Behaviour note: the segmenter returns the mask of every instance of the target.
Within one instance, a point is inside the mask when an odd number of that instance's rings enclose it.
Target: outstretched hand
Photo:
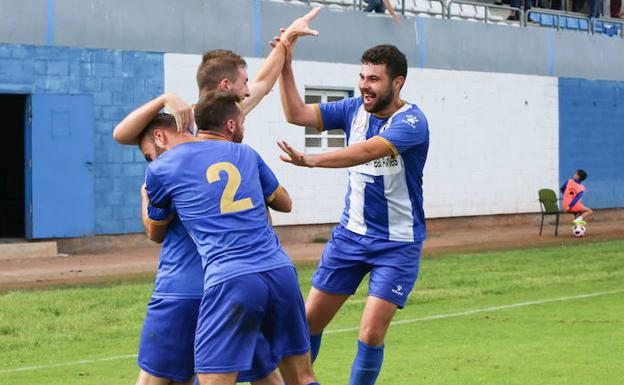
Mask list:
[[[320,12],[320,7],[315,7],[309,12],[303,16],[294,20],[288,28],[287,27],[282,35],[282,39],[287,39],[291,42],[295,40],[297,37],[310,35],[313,36],[318,36],[319,32],[310,28],[309,24],[316,16]]]
[[[310,156],[306,155],[290,146],[287,142],[283,141],[278,141],[277,144],[286,154],[288,156],[280,155],[280,159],[285,162],[290,163],[297,166],[306,167],[313,167],[310,161]]]

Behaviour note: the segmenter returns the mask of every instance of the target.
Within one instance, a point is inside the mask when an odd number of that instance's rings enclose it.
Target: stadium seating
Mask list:
[[[594,21],[594,33],[599,34],[603,34],[609,36],[622,36],[622,30],[624,26],[624,22],[613,21],[609,20],[609,21],[599,19]]]
[[[561,30],[579,31],[581,32],[590,33],[590,21],[586,16],[579,14],[562,13],[537,9],[531,9],[528,14],[528,20],[539,26],[553,28],[557,28]]]

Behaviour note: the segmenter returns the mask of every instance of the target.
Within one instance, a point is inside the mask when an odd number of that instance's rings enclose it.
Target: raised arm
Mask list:
[[[310,29],[309,24],[321,9],[317,7],[305,15],[295,20],[282,34],[279,40],[254,78],[250,86],[250,96],[246,98],[243,104],[244,113],[247,114],[261,101],[264,96],[270,92],[280,75],[286,55],[287,46],[295,41],[298,37],[307,35],[318,36],[318,31]]]
[[[396,23],[399,24],[400,24],[400,17],[396,13],[391,3],[390,4],[390,0],[383,0],[385,8],[386,8],[393,18]]]
[[[119,144],[138,144],[138,138],[140,134],[147,125],[163,108],[167,108],[171,114],[175,117],[177,126],[179,131],[189,130],[194,123],[193,113],[191,107],[184,102],[181,98],[172,93],[165,93],[141,106],[130,113],[116,126],[113,132],[113,137]]]
[[[284,63],[280,80],[280,96],[284,111],[285,116],[288,122],[300,126],[308,126],[318,128],[322,128],[322,121],[320,118],[320,112],[314,104],[305,104],[298,93],[294,78],[292,67],[292,45],[288,51],[286,59]]]

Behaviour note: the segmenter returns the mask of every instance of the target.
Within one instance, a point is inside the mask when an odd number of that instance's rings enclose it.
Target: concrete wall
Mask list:
[[[95,133],[95,160],[94,165],[95,187],[95,228],[97,234],[123,233],[141,231],[139,188],[144,178],[144,158],[135,147],[116,145],[111,136],[113,128],[125,115],[138,105],[162,93],[163,89],[163,55],[158,53],[136,52],[21,45],[2,45],[0,47],[0,93],[15,94],[57,93],[64,94],[92,94],[94,99]]]

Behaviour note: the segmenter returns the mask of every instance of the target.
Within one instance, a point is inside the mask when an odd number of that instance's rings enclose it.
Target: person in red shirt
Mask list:
[[[613,18],[621,18],[622,14],[620,13],[621,9],[621,0],[611,0],[610,7],[610,16]]]
[[[591,220],[592,210],[582,204],[581,199],[586,189],[581,183],[587,178],[587,174],[584,170],[580,169],[576,171],[576,172],[573,178],[564,183],[560,189],[563,195],[562,207],[564,212],[575,214],[574,224],[579,224],[584,225]]]

